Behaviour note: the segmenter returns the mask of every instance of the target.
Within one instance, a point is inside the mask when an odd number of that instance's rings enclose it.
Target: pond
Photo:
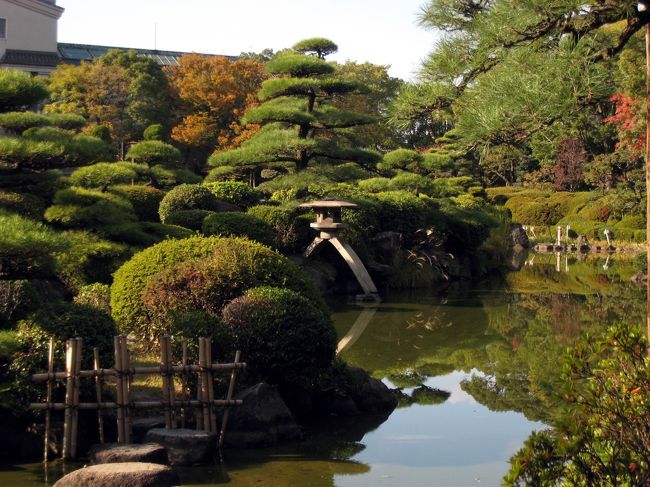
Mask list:
[[[559,365],[565,349],[584,331],[597,331],[618,320],[642,323],[645,316],[645,289],[629,281],[640,267],[640,257],[590,258],[584,261],[551,254],[528,258],[521,270],[466,288],[457,285],[438,295],[427,293],[392,295],[376,306],[338,305],[333,316],[339,337],[340,354],[350,365],[362,367],[404,393],[400,406],[391,415],[327,421],[310,427],[309,440],[272,449],[249,451],[224,451],[224,457],[215,466],[180,470],[183,485],[282,486],[346,487],[373,485],[409,487],[434,485],[455,486],[497,486],[508,469],[508,458],[520,448],[529,434],[552,422],[557,409],[553,401],[553,392],[558,390]],[[51,485],[61,474],[62,465],[54,462],[46,473],[41,464],[0,467],[0,486]]]

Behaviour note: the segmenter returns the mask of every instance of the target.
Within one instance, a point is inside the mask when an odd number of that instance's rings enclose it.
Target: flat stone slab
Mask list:
[[[90,451],[91,464],[123,463],[128,462],[140,462],[160,464],[164,465],[168,464],[167,452],[164,447],[156,443],[136,444],[132,444],[126,445],[122,444],[112,443],[113,444],[97,445],[93,446]]]
[[[54,487],[142,487],[171,487],[180,485],[180,481],[177,475],[170,467],[158,464],[129,462],[127,463],[110,463],[82,468],[66,475],[54,484]]]
[[[157,428],[149,430],[146,436],[146,441],[157,443],[165,447],[170,465],[190,465],[202,463],[210,459],[212,454],[215,450],[217,441],[217,435],[203,431],[188,429],[172,429]]]

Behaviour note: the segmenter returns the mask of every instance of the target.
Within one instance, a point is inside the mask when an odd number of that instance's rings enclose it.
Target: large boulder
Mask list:
[[[354,403],[361,412],[368,412],[391,411],[397,406],[398,402],[396,395],[381,381],[372,377],[362,369],[359,368],[349,367],[349,372],[354,386],[350,390]]]
[[[165,447],[170,465],[191,465],[203,463],[209,460],[212,456],[216,448],[217,437],[214,433],[210,433],[203,431],[187,429],[172,429],[156,428],[148,431],[145,439],[149,442],[157,443]]]
[[[130,462],[132,463],[111,463],[86,467],[66,475],[54,484],[54,487],[80,487],[84,486],[101,487],[172,487],[181,484],[177,475],[170,467],[162,465],[150,463]]]
[[[529,248],[530,244],[528,236],[526,232],[520,224],[514,223],[511,226],[511,235],[513,248],[518,246],[525,249]]]
[[[289,440],[301,438],[302,434],[289,409],[284,402],[276,387],[265,383],[260,383],[239,393],[235,398],[243,400],[242,406],[231,408],[224,438],[225,445],[238,448],[242,448],[271,445],[283,440]]]
[[[136,444],[113,444],[96,445],[92,447],[89,454],[92,464],[140,462],[160,464],[166,465],[168,462],[167,453],[164,447],[156,443]]]

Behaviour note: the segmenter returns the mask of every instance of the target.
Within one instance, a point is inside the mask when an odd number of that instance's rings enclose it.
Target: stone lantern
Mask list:
[[[365,294],[359,297],[365,300],[369,299],[379,301],[377,288],[360,258],[346,240],[340,236],[340,232],[347,227],[342,221],[341,214],[343,208],[353,209],[359,207],[355,204],[345,201],[330,199],[323,199],[302,204],[301,207],[312,208],[316,215],[316,221],[309,225],[320,233],[306,249],[304,256],[308,258],[317,254],[328,242],[332,244],[343,258],[352,271]]]

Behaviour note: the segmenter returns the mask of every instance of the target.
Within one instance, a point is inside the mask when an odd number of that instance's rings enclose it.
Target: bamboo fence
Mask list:
[[[187,408],[195,408],[196,428],[219,435],[219,447],[223,447],[223,440],[227,424],[229,407],[242,405],[242,401],[233,399],[237,371],[246,367],[246,363],[240,362],[240,352],[236,351],[234,363],[212,363],[212,341],[207,338],[199,338],[198,363],[188,364],[187,341],[182,342],[182,365],[174,365],[170,336],[160,337],[160,361],[158,366],[132,367],[126,336],[115,336],[114,341],[114,366],[108,369],[100,368],[98,349],[93,348],[93,370],[81,370],[83,341],[77,337],[66,341],[66,371],[54,372],[55,342],[50,338],[48,358],[48,372],[33,374],[32,381],[47,382],[46,402],[29,404],[31,410],[45,410],[44,461],[48,461],[51,432],[51,411],[64,411],[64,429],[62,441],[62,459],[67,460],[77,458],[78,416],[79,410],[96,410],[100,444],[105,442],[104,419],[105,410],[116,410],[118,443],[131,443],[134,412],[139,409],[163,409],[166,429],[187,426]],[[132,401],[131,388],[135,375],[160,375],[162,379],[162,400]],[[226,399],[215,399],[214,381],[216,373],[231,373]],[[79,402],[80,386],[82,378],[94,378],[95,392],[95,402]],[[102,401],[105,379],[111,377],[115,383],[115,401]],[[53,389],[57,380],[65,382],[65,399],[63,403],[52,402]],[[196,400],[191,398],[189,384],[189,374],[197,374]],[[219,430],[217,428],[217,408],[225,408]],[[180,375],[181,381],[180,394],[176,391],[174,380],[175,375]]]

